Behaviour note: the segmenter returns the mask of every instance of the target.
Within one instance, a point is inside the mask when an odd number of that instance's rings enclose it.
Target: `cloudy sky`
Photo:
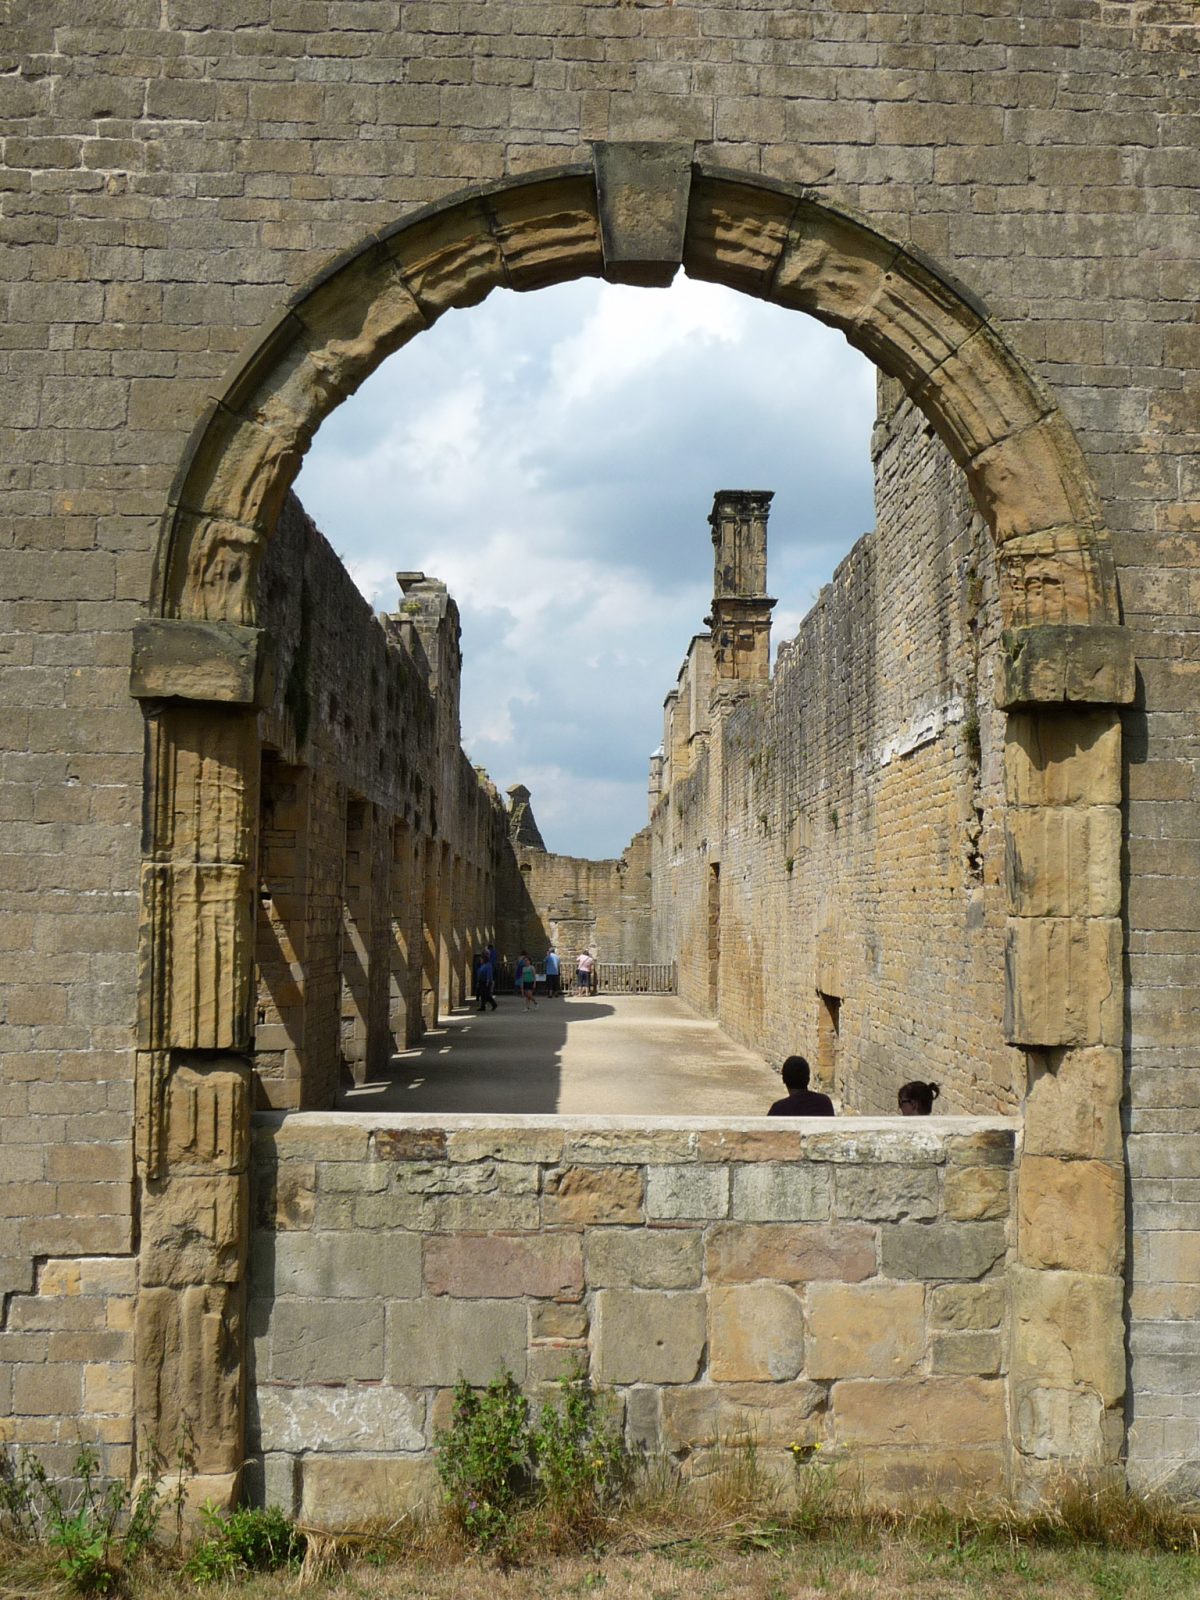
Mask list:
[[[524,781],[549,849],[596,857],[616,855],[645,822],[648,757],[661,741],[662,704],[712,597],[712,553],[707,516],[717,488],[775,489],[769,532],[770,592],[777,596],[774,641],[790,637],[839,559],[873,521],[868,437],[874,417],[874,369],[835,333],[806,318],[682,276],[670,290],[642,290],[583,281],[526,295],[497,290],[477,309],[451,313],[388,361],[319,431],[296,490],[376,610],[397,610],[396,570],[416,567],[447,582],[462,611],[464,662],[462,717],[464,747],[502,788]]]

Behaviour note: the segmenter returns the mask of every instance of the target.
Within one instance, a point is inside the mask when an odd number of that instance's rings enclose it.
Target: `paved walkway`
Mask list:
[[[338,1105],[345,1110],[390,1112],[758,1116],[783,1092],[779,1080],[758,1055],[733,1042],[714,1023],[697,1017],[676,997],[602,995],[595,998],[540,998],[537,1010],[526,1011],[517,996],[502,995],[496,1012],[458,1011],[428,1033],[420,1048],[394,1056],[389,1080],[342,1091]]]

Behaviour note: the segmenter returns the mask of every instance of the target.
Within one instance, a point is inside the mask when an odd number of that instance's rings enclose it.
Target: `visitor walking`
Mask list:
[[[544,962],[544,969],[546,981],[546,993],[548,997],[560,996],[560,963],[553,946],[547,950]]]
[[[476,973],[476,992],[478,999],[478,1009],[481,1014],[489,1004],[493,1011],[499,1009],[494,994],[494,966],[485,951],[480,957]]]
[[[524,1001],[525,1009],[538,1008],[535,993],[537,976],[536,970],[527,953],[523,951],[517,963],[517,982]]]

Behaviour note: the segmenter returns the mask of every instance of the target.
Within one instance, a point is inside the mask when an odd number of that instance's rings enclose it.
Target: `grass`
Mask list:
[[[596,1594],[607,1600],[869,1600],[952,1600],[973,1595],[1012,1600],[1189,1600],[1200,1594],[1200,1512],[1163,1499],[1068,1484],[1042,1509],[947,1507],[872,1508],[817,1460],[798,1465],[795,1488],[762,1472],[752,1447],[718,1451],[709,1477],[684,1485],[665,1468],[649,1472],[625,1505],[589,1530],[589,1549],[534,1512],[520,1519],[517,1537],[502,1562],[473,1552],[459,1527],[446,1518],[407,1519],[334,1537],[306,1528],[307,1547],[300,1567],[196,1585],[177,1554],[161,1553],[130,1568],[120,1587],[133,1600],[299,1600],[568,1600]],[[0,1542],[0,1600],[49,1600],[64,1593],[62,1577],[45,1546]]]

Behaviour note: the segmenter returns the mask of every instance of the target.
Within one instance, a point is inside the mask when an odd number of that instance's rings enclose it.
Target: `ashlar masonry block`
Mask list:
[[[1005,951],[1006,975],[1004,1035],[1010,1042],[1030,1046],[1118,1044],[1122,1027],[1120,973],[1122,930],[1119,918],[1009,917]]]
[[[809,1338],[806,1362],[806,1375],[813,1379],[888,1378],[902,1377],[917,1368],[924,1356],[926,1339],[925,1306],[926,1288],[920,1283],[811,1284],[808,1293],[808,1318]]]
[[[796,1378],[804,1367],[804,1319],[800,1297],[793,1289],[780,1285],[714,1286],[709,1295],[709,1376],[715,1382],[779,1381]]]
[[[596,1294],[593,1328],[597,1377],[604,1383],[693,1383],[699,1372],[706,1341],[706,1296],[701,1293],[665,1293],[604,1289]]]

